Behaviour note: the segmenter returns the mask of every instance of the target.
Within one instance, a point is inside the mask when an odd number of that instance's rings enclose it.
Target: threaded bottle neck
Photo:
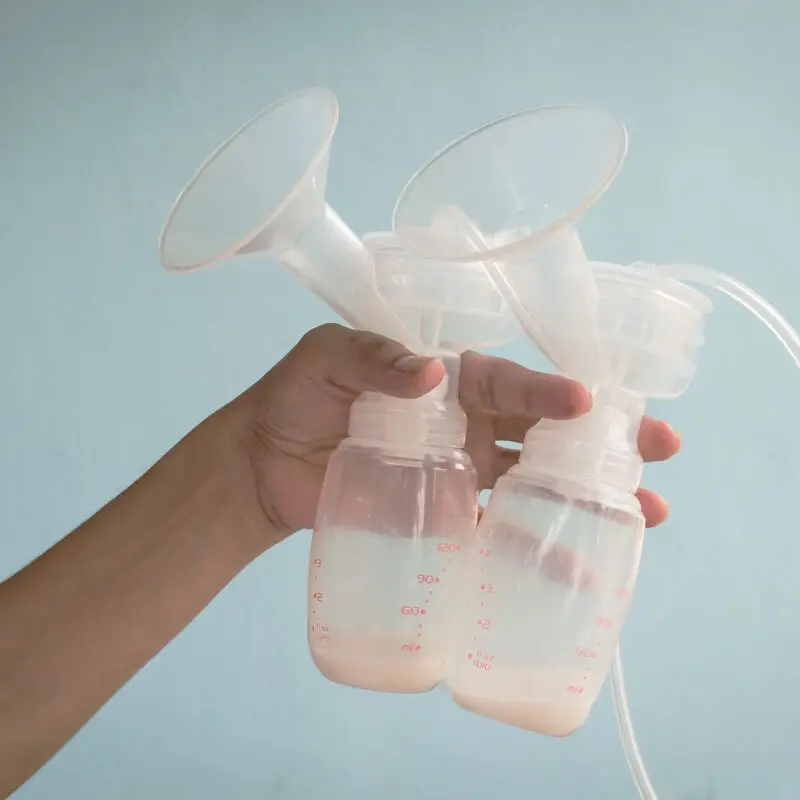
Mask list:
[[[415,446],[447,447],[460,449],[464,447],[466,439],[467,420],[458,400],[460,364],[460,356],[450,353],[438,356],[445,365],[445,376],[439,385],[422,397],[410,399],[392,397],[374,392],[365,392],[354,402],[350,412],[349,433],[351,437],[384,443],[395,443],[404,447]]]
[[[560,421],[543,420],[527,432],[517,470],[524,475],[545,475],[561,481],[583,486],[594,495],[603,493],[607,489],[632,495],[638,487],[643,469],[643,463],[638,447],[638,434],[645,408],[645,399],[635,394],[621,390],[612,391],[600,389],[596,391],[592,410],[576,420]]]

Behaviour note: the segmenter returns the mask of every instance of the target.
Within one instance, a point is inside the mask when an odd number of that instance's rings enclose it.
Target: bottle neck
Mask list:
[[[402,445],[404,449],[410,446],[448,447],[462,449],[466,440],[467,419],[458,401],[460,365],[460,356],[452,353],[425,353],[439,357],[445,365],[445,376],[437,387],[422,397],[410,399],[397,398],[373,392],[364,392],[351,406],[348,436],[381,443]]]
[[[566,483],[584,488],[594,496],[608,494],[633,494],[638,487],[643,472],[643,463],[638,447],[638,434],[645,408],[645,398],[623,390],[612,391],[600,389],[595,392],[593,409],[575,420],[563,421],[543,420],[529,430],[525,438],[519,464],[515,469],[518,474],[533,477],[545,476],[558,483]]]
[[[373,257],[362,241],[312,187],[289,204],[271,224],[241,250],[242,254],[267,252],[301,283],[324,301],[349,324],[358,329],[374,331],[402,341],[408,340],[408,332],[399,319],[376,292]]]

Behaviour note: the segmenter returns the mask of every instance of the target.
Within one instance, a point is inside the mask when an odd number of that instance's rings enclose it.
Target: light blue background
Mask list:
[[[154,241],[174,195],[208,151],[261,106],[307,84],[326,84],[341,96],[342,121],[332,155],[330,202],[359,233],[387,226],[392,201],[408,174],[449,139],[496,115],[543,102],[588,102],[614,111],[629,127],[632,148],[623,176],[582,227],[587,247],[598,259],[692,260],[728,270],[774,301],[789,318],[800,322],[800,283],[794,250],[800,178],[799,15],[790,2],[480,1],[444,2],[212,0],[0,0],[0,575],[16,570],[122,489],[195,423],[258,377],[308,329],[332,315],[275,266],[241,265],[180,278],[159,270]],[[431,798],[634,798],[606,694],[585,729],[566,741],[549,741],[456,710],[443,692],[412,698],[361,693],[328,683],[315,673],[305,648],[304,591],[308,536],[299,534],[253,566],[127,687],[21,792],[19,798],[293,798],[308,800]],[[662,798],[800,798],[798,660],[797,407],[800,378],[782,351],[746,312],[717,297],[698,378],[685,398],[655,409],[683,431],[683,457],[648,471],[647,482],[673,500],[672,520],[649,539],[635,607],[624,635],[634,713],[645,755]],[[521,342],[506,352],[528,363],[539,363]]]

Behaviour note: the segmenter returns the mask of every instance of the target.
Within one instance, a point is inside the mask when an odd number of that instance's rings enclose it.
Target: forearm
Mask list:
[[[61,542],[0,586],[0,798],[8,795],[47,761],[122,685],[181,631],[231,580],[272,542],[256,504],[242,494],[255,494],[252,476],[227,433],[225,415],[236,411],[225,410],[196,429],[135,484]]]

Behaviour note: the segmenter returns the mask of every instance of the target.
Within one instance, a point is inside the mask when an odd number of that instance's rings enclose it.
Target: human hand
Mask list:
[[[331,323],[312,330],[256,384],[236,401],[247,407],[243,417],[246,449],[262,512],[273,531],[281,535],[313,526],[328,459],[347,434],[351,403],[364,391],[374,391],[398,397],[418,397],[433,389],[445,375],[442,363],[434,359],[414,356],[404,346],[376,334],[353,330]],[[478,472],[480,488],[490,488],[518,459],[519,451],[498,446],[497,441],[521,442],[528,429],[542,418],[567,419],[579,416],[591,409],[591,396],[583,386],[567,378],[531,371],[510,361],[470,352],[463,354],[460,381],[460,402],[469,419],[466,447]],[[680,437],[665,423],[645,417],[639,433],[639,449],[644,461],[664,461],[679,452]],[[640,489],[637,494],[648,527],[658,525],[667,518],[668,504],[651,490]]]

